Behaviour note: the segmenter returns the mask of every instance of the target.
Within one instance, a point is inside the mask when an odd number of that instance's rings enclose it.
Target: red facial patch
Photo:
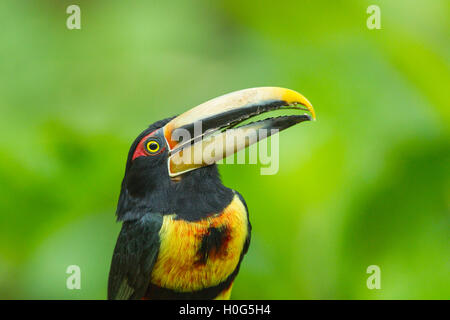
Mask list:
[[[154,133],[158,130],[156,130],[143,137],[139,143],[138,144],[134,152],[132,159],[133,160],[139,157],[144,156],[149,156],[149,154],[146,150],[145,142],[149,137],[154,135]],[[161,147],[159,152],[153,155],[159,154],[165,150],[165,147]]]

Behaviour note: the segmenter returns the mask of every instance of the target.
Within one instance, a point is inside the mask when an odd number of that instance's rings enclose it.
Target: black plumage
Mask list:
[[[146,135],[159,129],[173,118],[169,118],[152,124],[137,137],[130,148],[116,213],[118,221],[124,221],[113,255],[108,285],[108,299],[139,299],[143,297],[151,299],[212,299],[231,284],[238,272],[240,263],[248,248],[251,227],[249,222],[249,235],[236,270],[221,284],[191,293],[182,293],[154,286],[149,282],[152,269],[158,255],[159,241],[159,231],[161,227],[164,215],[176,214],[178,219],[189,221],[198,221],[213,213],[220,213],[229,205],[236,193],[222,184],[216,164],[186,173],[180,181],[174,181],[169,177],[167,169],[167,150],[157,157],[140,157],[132,160],[133,154],[138,144]],[[213,249],[218,247],[223,239],[222,234],[213,229],[211,234],[203,240],[203,244],[201,255],[204,260]],[[243,198],[239,196],[244,203]]]

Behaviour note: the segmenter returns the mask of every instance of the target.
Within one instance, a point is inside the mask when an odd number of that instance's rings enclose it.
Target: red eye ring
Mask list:
[[[133,160],[137,159],[135,158],[150,156],[155,156],[164,152],[165,148],[165,143],[163,143],[161,138],[157,135],[157,130],[156,130],[152,132],[143,137],[138,144],[133,154],[132,159]],[[148,150],[147,146],[151,141],[155,141],[159,146],[159,150],[158,148],[155,152],[155,147],[153,146],[149,149]]]

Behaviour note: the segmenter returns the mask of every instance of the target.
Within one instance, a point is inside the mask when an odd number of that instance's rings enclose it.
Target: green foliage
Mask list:
[[[254,86],[283,86],[304,93],[316,108],[318,122],[302,124],[281,134],[280,169],[276,176],[260,176],[259,165],[221,165],[224,183],[242,193],[248,203],[254,231],[251,246],[234,287],[233,298],[294,299],[387,299],[446,298],[450,297],[449,248],[449,86],[448,1],[376,1],[381,8],[382,30],[368,30],[366,7],[375,1],[228,1],[218,2],[78,1],[82,14],[82,30],[67,30],[65,9],[72,1],[5,1],[0,2],[1,39],[0,50],[0,298],[63,299],[105,299],[106,283],[112,252],[120,226],[115,223],[114,213],[128,149],[135,136],[150,123],[181,112],[220,94]],[[66,290],[66,267],[72,264],[80,265],[82,274],[81,290]],[[366,289],[366,268],[373,264],[381,266],[381,290]]]

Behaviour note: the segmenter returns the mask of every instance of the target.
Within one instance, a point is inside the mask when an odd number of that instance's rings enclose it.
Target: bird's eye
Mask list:
[[[159,151],[160,147],[159,143],[158,142],[154,140],[149,140],[146,145],[147,151],[151,153],[155,153]]]

